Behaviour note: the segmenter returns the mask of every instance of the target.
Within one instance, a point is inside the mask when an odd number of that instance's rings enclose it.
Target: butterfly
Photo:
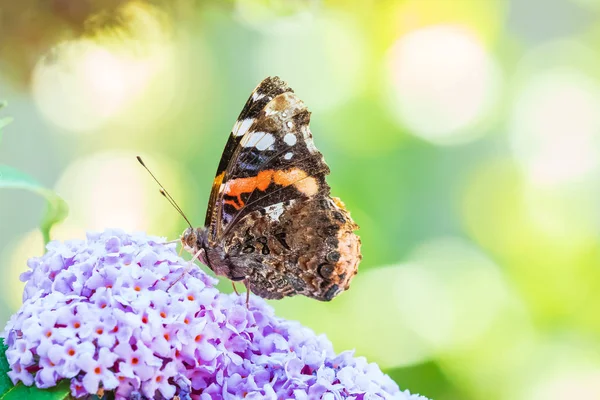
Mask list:
[[[353,232],[358,228],[341,200],[330,196],[330,188],[324,179],[330,171],[322,155],[315,146],[309,126],[310,112],[287,84],[277,77],[268,77],[261,82],[251,94],[234,125],[219,163],[210,196],[204,227],[185,229],[180,239],[184,248],[217,274],[245,284],[248,291],[267,299],[279,299],[287,296],[302,295],[328,302],[348,288],[351,280],[356,274],[361,257],[359,237]]]

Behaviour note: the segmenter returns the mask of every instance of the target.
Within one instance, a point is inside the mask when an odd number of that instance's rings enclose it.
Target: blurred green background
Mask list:
[[[85,231],[116,227],[176,238],[187,225],[159,194],[156,185],[134,159],[141,154],[195,224],[202,224],[212,179],[230,129],[252,89],[267,75],[280,75],[313,111],[311,127],[317,144],[332,169],[329,180],[333,194],[342,198],[361,227],[364,259],[350,290],[329,304],[297,297],[272,303],[279,315],[300,321],[332,339],[337,351],[352,349],[383,367],[402,387],[438,400],[471,399],[549,400],[600,399],[600,2],[593,0],[422,0],[152,1],[81,0],[77,1],[0,1],[0,98],[10,103],[0,114],[15,119],[5,130],[0,147],[0,162],[22,169],[64,197],[72,209],[66,221],[54,229],[54,239],[80,238]],[[0,323],[19,307],[22,285],[16,283],[28,257],[42,254],[42,238],[37,228],[44,201],[25,191],[0,191]],[[229,282],[223,281],[222,290],[231,291]]]

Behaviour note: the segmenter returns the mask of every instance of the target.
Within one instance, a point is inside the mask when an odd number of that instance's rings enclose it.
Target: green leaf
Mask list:
[[[59,382],[57,386],[47,389],[40,389],[34,386],[26,386],[21,383],[13,386],[11,381],[7,374],[10,369],[5,354],[7,347],[4,342],[0,337],[0,400],[21,400],[25,399],[36,400],[62,400],[71,398],[70,394],[69,381],[65,380]]]
[[[0,188],[27,189],[44,197],[47,203],[46,211],[40,225],[45,245],[50,241],[50,231],[53,225],[65,219],[68,213],[68,207],[65,201],[54,192],[44,187],[28,175],[14,168],[4,165],[0,165]]]
[[[0,396],[0,400],[21,400],[25,399],[32,400],[60,400],[71,399],[70,392],[70,384],[68,380],[63,380],[57,384],[59,385],[46,389],[40,389],[34,386],[26,386],[20,383],[4,394]]]
[[[4,343],[3,339],[0,338],[0,396],[3,396],[9,389],[13,387],[12,383],[10,379],[6,373],[10,370],[5,354],[7,347]]]

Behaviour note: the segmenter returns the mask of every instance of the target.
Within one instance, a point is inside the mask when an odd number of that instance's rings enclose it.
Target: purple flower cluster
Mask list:
[[[177,255],[175,245],[164,244],[163,239],[113,230],[90,234],[85,241],[51,242],[45,256],[29,260],[30,271],[21,276],[26,283],[23,306],[9,321],[4,331],[11,379],[43,388],[53,386],[61,379],[70,379],[72,395],[82,397],[113,390],[117,399],[202,399],[391,399],[414,400],[424,398],[399,390],[398,386],[375,365],[349,352],[335,354],[329,341],[297,323],[276,318],[272,309],[261,299],[253,296],[247,309],[244,296],[222,294],[213,287],[216,281],[196,267],[179,280],[188,263]]]

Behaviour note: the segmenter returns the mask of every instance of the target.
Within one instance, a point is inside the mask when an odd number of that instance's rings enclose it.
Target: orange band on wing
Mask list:
[[[306,172],[297,168],[293,168],[285,171],[277,171],[274,175],[273,179],[275,183],[284,186],[292,184],[302,193],[310,197],[314,195],[318,192],[318,184],[315,178],[307,175]]]
[[[264,191],[269,187],[271,183],[285,187],[293,185],[302,193],[310,197],[317,193],[318,189],[318,183],[314,177],[310,177],[302,170],[297,168],[293,168],[288,170],[267,170],[261,171],[256,177],[250,177],[233,179],[227,182],[224,189],[224,194],[229,196],[236,197],[237,202],[233,200],[226,200],[224,204],[229,204],[238,209],[246,205],[240,196],[244,193],[250,193],[256,190]]]
[[[243,193],[247,193],[251,192],[256,189],[263,191],[270,185],[274,170],[266,170],[260,172],[257,176],[253,177],[239,178],[227,182],[225,189],[225,194],[232,196],[239,196]]]
[[[299,181],[294,184],[297,190],[309,197],[311,197],[318,192],[318,183],[314,177],[308,177]]]
[[[275,183],[283,186],[287,186],[307,177],[306,172],[297,168],[293,168],[289,170],[279,171],[275,172],[273,179]]]

